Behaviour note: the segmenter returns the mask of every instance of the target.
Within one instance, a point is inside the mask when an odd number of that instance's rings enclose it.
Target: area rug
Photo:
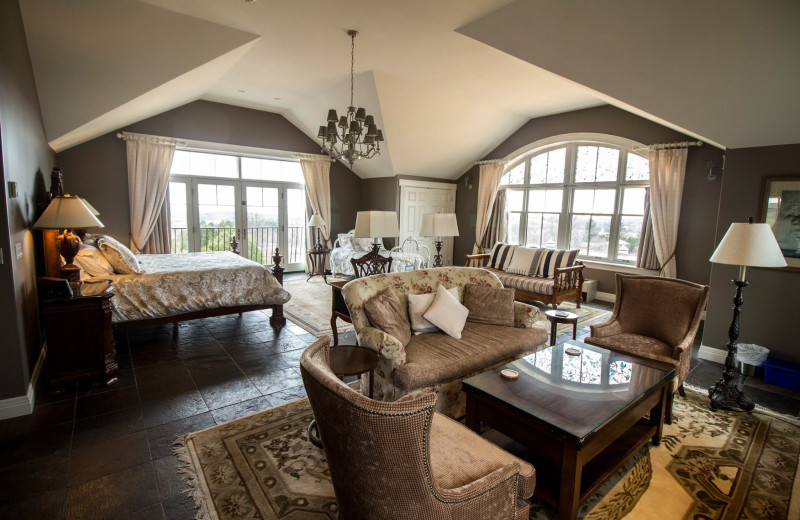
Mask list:
[[[320,277],[315,277],[308,281],[304,278],[290,281],[285,283],[285,288],[292,296],[291,300],[284,306],[284,313],[289,320],[315,336],[320,337],[332,334],[330,325],[332,288]],[[574,303],[561,303],[559,309],[579,314],[578,328],[605,321],[610,315],[610,311],[594,308],[584,304],[577,310]],[[338,333],[354,330],[352,325],[340,319],[336,321]],[[557,331],[559,335],[571,332],[572,328],[571,324],[563,324],[558,326]],[[550,308],[535,302],[538,307],[543,310]]]
[[[643,448],[580,510],[579,518],[595,520],[638,519],[800,519],[800,476],[797,469],[800,452],[800,425],[797,420],[760,410],[750,415],[725,411],[709,412],[707,395],[687,389],[687,398],[676,397],[673,425],[666,425],[661,446]],[[202,519],[282,519],[305,520],[337,517],[337,506],[324,453],[308,441],[305,431],[313,416],[306,398],[178,438],[175,451]],[[530,519],[557,519],[555,511],[534,499]]]

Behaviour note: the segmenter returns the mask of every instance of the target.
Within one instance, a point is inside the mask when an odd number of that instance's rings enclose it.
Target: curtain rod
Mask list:
[[[335,162],[335,159],[327,155],[310,154],[302,153],[292,153],[293,157],[302,160],[316,161],[329,162]]]
[[[187,146],[186,142],[171,137],[159,136],[127,132],[118,132],[116,135],[117,138],[127,141],[140,141],[160,143],[173,144],[180,146]]]
[[[704,142],[699,140],[697,141],[688,141],[665,143],[659,143],[650,145],[646,147],[638,148],[637,151],[644,150],[658,150],[680,148],[685,148],[695,146],[703,146]]]
[[[510,161],[503,159],[490,159],[488,160],[484,160],[478,161],[474,163],[475,165],[492,164],[504,164]]]

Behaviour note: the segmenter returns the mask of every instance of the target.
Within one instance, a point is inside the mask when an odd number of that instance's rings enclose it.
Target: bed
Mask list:
[[[350,260],[360,258],[372,250],[372,240],[368,238],[364,239],[353,238],[353,232],[343,234],[339,234],[330,253],[330,263],[333,274],[338,275],[353,276],[354,272]],[[390,251],[381,246],[379,254],[386,257],[391,256],[393,259],[391,267],[391,272],[400,272],[428,268],[429,254],[426,246],[421,246],[413,239],[406,239],[402,246],[395,247]]]

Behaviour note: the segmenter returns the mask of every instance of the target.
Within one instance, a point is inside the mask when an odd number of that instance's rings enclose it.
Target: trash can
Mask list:
[[[770,353],[769,349],[755,344],[739,344],[737,354],[738,369],[740,373],[746,376],[756,376],[760,375],[762,368]]]

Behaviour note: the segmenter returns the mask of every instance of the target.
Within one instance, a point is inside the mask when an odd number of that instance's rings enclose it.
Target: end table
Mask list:
[[[327,277],[326,266],[330,252],[330,249],[312,249],[308,250],[309,266],[309,274],[307,281],[316,276],[322,276],[327,283]]]
[[[555,341],[557,333],[557,325],[561,323],[571,323],[573,327],[572,338],[574,341],[576,338],[576,333],[578,317],[577,314],[565,311],[553,310],[546,310],[545,314],[547,318],[551,323],[550,346],[555,345]]]

